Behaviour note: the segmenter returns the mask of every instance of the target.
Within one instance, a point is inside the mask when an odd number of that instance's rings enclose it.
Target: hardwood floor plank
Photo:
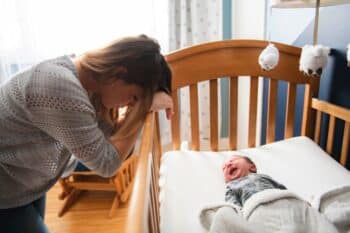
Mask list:
[[[59,200],[58,198],[61,188],[58,183],[47,193],[45,221],[51,233],[59,233],[63,232],[70,233],[96,233],[94,232],[102,233],[123,232],[124,228],[125,219],[127,215],[127,204],[121,204],[118,208],[114,217],[110,218],[108,216],[114,197],[114,192],[93,191],[89,191],[82,193],[79,199],[63,217],[59,218],[57,214],[59,209],[64,201]]]

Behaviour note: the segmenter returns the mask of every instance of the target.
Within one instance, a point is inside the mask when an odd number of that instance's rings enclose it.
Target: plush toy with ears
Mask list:
[[[323,70],[326,65],[328,60],[328,56],[330,52],[330,48],[320,45],[305,45],[302,49],[302,51],[300,59],[299,70],[303,72],[307,75],[321,76]]]
[[[279,52],[277,48],[276,48],[274,44],[269,44],[261,53],[259,57],[259,64],[263,70],[267,71],[271,70],[277,66],[279,59]]]
[[[347,64],[349,68],[350,66],[350,44],[348,44],[347,49]]]

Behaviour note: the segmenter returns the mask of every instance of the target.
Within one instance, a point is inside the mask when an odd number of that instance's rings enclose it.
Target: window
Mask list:
[[[161,0],[150,0],[146,1],[132,0],[125,1],[121,0],[76,0],[72,1],[68,0],[35,0],[31,1],[21,0],[0,0],[0,82],[12,75],[17,70],[33,64],[44,59],[62,55],[75,53],[77,55],[85,51],[102,46],[113,40],[123,36],[132,35],[145,34],[157,39],[161,45],[163,53],[168,50],[168,26],[167,1]]]

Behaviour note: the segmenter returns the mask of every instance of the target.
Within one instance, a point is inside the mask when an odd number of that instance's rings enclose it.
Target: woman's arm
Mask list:
[[[51,74],[43,71],[50,71],[56,67],[44,67],[40,72],[36,72],[31,79],[26,85],[24,104],[27,115],[32,124],[55,140],[58,147],[64,147],[80,161],[91,170],[102,176],[107,177],[113,176],[117,171],[122,162],[121,156],[118,153],[115,148],[108,140],[98,126],[94,109],[90,102],[86,93],[76,81],[76,77],[69,77],[63,72],[56,72],[54,76],[48,76]]]
[[[137,129],[134,134],[133,134],[128,137],[121,139],[114,139],[113,135],[110,139],[109,139],[112,145],[114,145],[115,148],[119,154],[122,160],[124,160],[129,156],[133,149],[139,134],[141,130],[141,128],[139,129]]]
[[[135,133],[126,138],[120,139],[114,139],[113,136],[110,139],[111,142],[115,147],[122,159],[125,160],[130,153],[134,146],[142,127],[138,128],[140,129],[135,130]],[[173,102],[171,96],[168,95],[164,92],[157,92],[154,96],[150,110],[151,111],[158,111],[163,109],[166,111],[166,115],[169,120],[172,117],[173,113]],[[127,117],[127,114],[124,116]],[[122,122],[119,124],[123,124]]]

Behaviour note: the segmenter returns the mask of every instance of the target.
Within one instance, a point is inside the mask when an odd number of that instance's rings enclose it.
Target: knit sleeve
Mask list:
[[[283,189],[287,189],[283,184],[279,183],[271,178],[271,177],[265,174],[260,174],[262,178],[266,179],[267,180],[272,184],[274,188]]]
[[[30,119],[34,125],[63,145],[73,154],[86,166],[93,171],[104,177],[108,177],[114,175],[121,164],[121,159],[115,148],[106,138],[104,134],[98,126],[95,111],[88,98],[87,94],[75,76],[67,71],[48,67],[39,67],[33,74],[30,82],[26,85],[25,92],[25,99],[26,107]]]
[[[237,188],[238,189],[230,187],[230,185],[228,185],[226,186],[225,201],[238,206],[241,208],[242,207],[242,203],[240,202],[240,198],[239,198],[241,195],[241,189]]]

